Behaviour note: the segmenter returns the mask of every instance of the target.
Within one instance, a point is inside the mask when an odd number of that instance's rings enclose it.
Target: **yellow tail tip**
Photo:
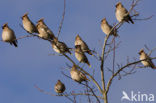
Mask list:
[[[91,65],[88,66],[91,68]]]

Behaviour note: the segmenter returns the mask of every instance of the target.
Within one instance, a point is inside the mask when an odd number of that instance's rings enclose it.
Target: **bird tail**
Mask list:
[[[131,18],[130,21],[133,25],[134,23],[132,19]]]
[[[116,33],[118,32],[116,28],[112,31],[112,34],[116,37],[120,36]]]
[[[85,80],[87,81],[91,81],[86,77]]]
[[[89,60],[87,63],[90,68],[91,68],[91,66],[89,62]]]
[[[116,37],[120,36],[116,33],[112,34]]]
[[[52,34],[51,34],[49,39],[54,40],[54,38],[57,38]]]
[[[74,55],[69,51],[67,52],[71,55]]]
[[[130,16],[129,17],[129,20],[133,25],[134,23]]]
[[[14,43],[12,44],[16,47],[19,47],[17,45],[17,41],[13,41],[11,44]]]
[[[153,67],[152,68],[152,69],[156,69],[156,66],[155,66]]]
[[[88,51],[87,52],[87,53],[93,56],[94,56],[90,50]]]

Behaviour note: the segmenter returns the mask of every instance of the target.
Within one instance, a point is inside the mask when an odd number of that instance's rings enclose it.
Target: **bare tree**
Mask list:
[[[119,22],[112,27],[108,35],[105,36],[104,42],[102,48],[102,53],[100,54],[94,50],[91,50],[92,54],[93,52],[93,57],[98,61],[96,62],[100,62],[100,68],[96,68],[97,71],[101,72],[101,80],[98,79],[98,80],[94,78],[95,73],[95,69],[90,69],[89,71],[91,72],[87,72],[83,67],[78,64],[73,60],[72,60],[71,56],[69,56],[64,52],[60,52],[60,54],[49,54],[53,56],[55,55],[58,56],[62,56],[66,58],[68,61],[72,63],[72,65],[67,64],[66,65],[68,69],[63,68],[62,75],[64,75],[68,79],[72,79],[70,75],[69,77],[64,71],[69,71],[74,64],[78,70],[84,74],[91,81],[77,82],[80,85],[84,86],[85,88],[84,90],[80,90],[80,92],[76,93],[72,91],[67,91],[63,93],[59,94],[54,94],[50,92],[47,92],[39,87],[40,86],[35,85],[35,89],[36,88],[41,92],[48,95],[55,96],[64,97],[70,100],[71,102],[76,103],[78,102],[77,96],[86,96],[88,101],[88,103],[92,103],[96,101],[98,103],[104,102],[105,103],[109,103],[108,96],[108,94],[114,79],[117,78],[121,79],[122,77],[136,73],[137,68],[146,68],[146,66],[144,66],[140,63],[143,61],[147,61],[149,59],[151,60],[156,59],[156,57],[147,58],[142,60],[135,59],[130,62],[129,58],[126,59],[127,63],[125,64],[116,64],[116,58],[115,60],[116,53],[116,49],[118,49],[120,42],[115,43],[116,37],[112,36],[111,37],[111,33],[115,31],[119,31],[121,26],[124,26],[122,25],[126,22],[123,20],[120,22]],[[128,16],[129,14],[133,21],[146,20],[148,20],[152,18],[152,16],[145,18],[140,19],[139,17],[139,13],[137,12],[136,12],[135,8],[140,0],[133,0],[130,8],[127,14]],[[66,0],[64,0],[64,8],[62,16],[62,19],[60,23],[59,28],[56,39],[59,40],[59,35],[60,37],[61,30],[65,16],[66,6]],[[27,31],[28,35],[22,36],[17,38],[16,40],[22,39],[30,37],[36,37],[40,39],[45,40],[45,39],[36,34],[28,32]],[[108,56],[112,56],[112,67],[106,67],[106,63],[105,65]],[[108,80],[105,77],[105,72],[109,70],[112,75],[111,75]],[[155,49],[155,48],[151,50],[149,50],[148,56],[152,55],[151,54]],[[47,39],[46,40],[46,41],[51,43],[55,40]],[[61,47],[58,45],[55,46],[61,51],[62,47]],[[69,48],[70,50],[75,52],[75,49],[73,48]],[[25,30],[23,26],[21,24],[20,26]],[[145,46],[146,49],[149,49],[147,48],[149,47]],[[2,40],[1,40],[2,42],[4,41]],[[113,53],[113,55],[110,54]]]

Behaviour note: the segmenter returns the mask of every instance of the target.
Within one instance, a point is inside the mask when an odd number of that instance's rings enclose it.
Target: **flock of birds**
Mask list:
[[[39,37],[46,40],[51,40],[51,45],[55,52],[60,53],[62,54],[67,53],[71,54],[70,48],[63,42],[59,41],[57,37],[56,38],[53,32],[52,32],[44,22],[44,19],[42,18],[39,20],[38,21],[36,25],[32,22],[28,16],[28,13],[27,13],[22,16],[23,29],[24,28],[28,33],[33,34],[38,34]],[[83,41],[81,37],[78,34],[75,39],[75,56],[77,60],[81,63],[86,63],[90,68],[91,66],[85,54],[86,53],[90,54],[88,55],[93,55],[93,54],[89,48],[85,41]],[[116,10],[115,15],[116,13],[116,18],[118,21],[119,22],[131,22],[133,25],[134,23],[126,8],[123,6],[121,2],[118,2],[116,5]],[[2,32],[2,40],[11,44],[12,46],[12,44],[16,47],[18,46],[16,36],[14,32],[8,25],[8,23],[5,23],[2,27],[3,31]],[[88,81],[88,79],[85,75],[85,74],[80,71],[75,64],[73,66],[70,71],[71,77],[73,80],[79,83],[83,82],[84,81]],[[117,32],[118,31],[114,29],[111,33],[112,26],[108,24],[108,23],[105,17],[104,19],[101,20],[101,28],[103,32],[107,35],[110,35],[108,34],[115,36],[115,37],[118,36]],[[141,49],[139,53],[140,55],[140,60],[144,60],[142,61],[141,61],[144,66],[150,67],[154,69],[156,69],[156,68],[150,57],[145,53],[143,49]],[[65,86],[59,79],[54,88],[57,93],[63,93],[65,90]]]

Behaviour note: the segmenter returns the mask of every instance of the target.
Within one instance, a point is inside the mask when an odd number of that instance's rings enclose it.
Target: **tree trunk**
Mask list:
[[[107,93],[102,94],[104,95],[104,103],[108,103]]]

